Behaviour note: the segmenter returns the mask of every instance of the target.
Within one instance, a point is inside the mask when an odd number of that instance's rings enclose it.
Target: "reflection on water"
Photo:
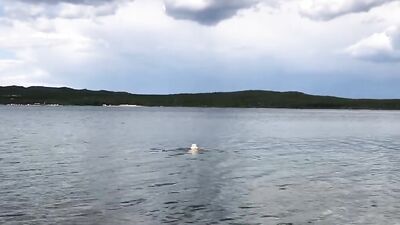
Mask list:
[[[239,109],[151,108],[54,107],[3,107],[0,111],[0,224],[227,224],[400,224],[400,112],[374,111]],[[191,143],[196,143],[205,150],[193,155],[188,153]]]

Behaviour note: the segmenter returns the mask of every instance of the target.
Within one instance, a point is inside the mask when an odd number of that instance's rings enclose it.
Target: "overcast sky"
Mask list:
[[[0,85],[25,85],[67,86],[77,88],[120,90],[138,93],[167,93],[223,91],[254,89],[285,91],[292,90],[316,94],[374,98],[400,98],[400,1],[388,0],[95,0],[0,0]]]

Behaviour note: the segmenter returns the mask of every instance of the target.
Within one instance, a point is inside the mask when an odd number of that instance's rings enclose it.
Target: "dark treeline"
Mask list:
[[[298,92],[284,92],[262,91],[255,90],[232,92],[189,94],[155,95],[140,95],[123,92],[98,91],[84,90],[77,90],[69,88],[33,87],[28,88],[16,86],[9,86],[7,87],[0,87],[0,104],[36,104],[85,105],[97,106],[106,105],[124,105],[122,104],[149,106],[172,106],[195,107],[220,107],[259,108],[284,108],[325,109],[400,109],[400,100],[396,99],[381,100],[371,99],[351,99],[326,96],[320,96],[310,95]]]

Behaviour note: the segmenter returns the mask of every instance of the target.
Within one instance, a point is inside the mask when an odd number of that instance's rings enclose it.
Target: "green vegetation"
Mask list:
[[[272,108],[337,109],[400,109],[400,100],[350,99],[326,96],[319,96],[309,95],[298,92],[280,92],[251,90],[247,91],[212,93],[188,94],[158,95],[138,95],[125,92],[78,90],[67,88],[33,87],[28,88],[16,86],[10,86],[8,87],[0,87],[0,104],[48,104],[71,105],[90,105],[94,106],[109,105],[124,105],[122,104],[149,106],[172,106],[195,107],[234,107],[245,108],[249,107],[260,108]]]

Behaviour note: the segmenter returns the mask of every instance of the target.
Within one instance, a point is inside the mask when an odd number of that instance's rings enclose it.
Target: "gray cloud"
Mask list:
[[[228,19],[236,15],[239,10],[249,8],[259,3],[266,4],[277,8],[281,3],[290,2],[295,2],[290,0],[283,1],[281,0],[194,0],[190,1],[178,0],[164,0],[166,12],[168,15],[176,19],[189,20],[205,25],[214,25],[226,19]],[[297,2],[300,4],[299,13],[304,16],[314,20],[329,20],[348,14],[366,12],[374,8],[397,0],[339,0],[335,1],[327,0],[302,0]]]
[[[165,0],[166,13],[170,16],[176,19],[191,20],[199,23],[205,25],[213,25],[217,24],[223,20],[230,18],[236,15],[239,10],[243,9],[248,8],[260,1],[256,0],[213,0],[203,1],[206,3],[200,7],[190,7],[190,5],[177,4],[175,0]]]

